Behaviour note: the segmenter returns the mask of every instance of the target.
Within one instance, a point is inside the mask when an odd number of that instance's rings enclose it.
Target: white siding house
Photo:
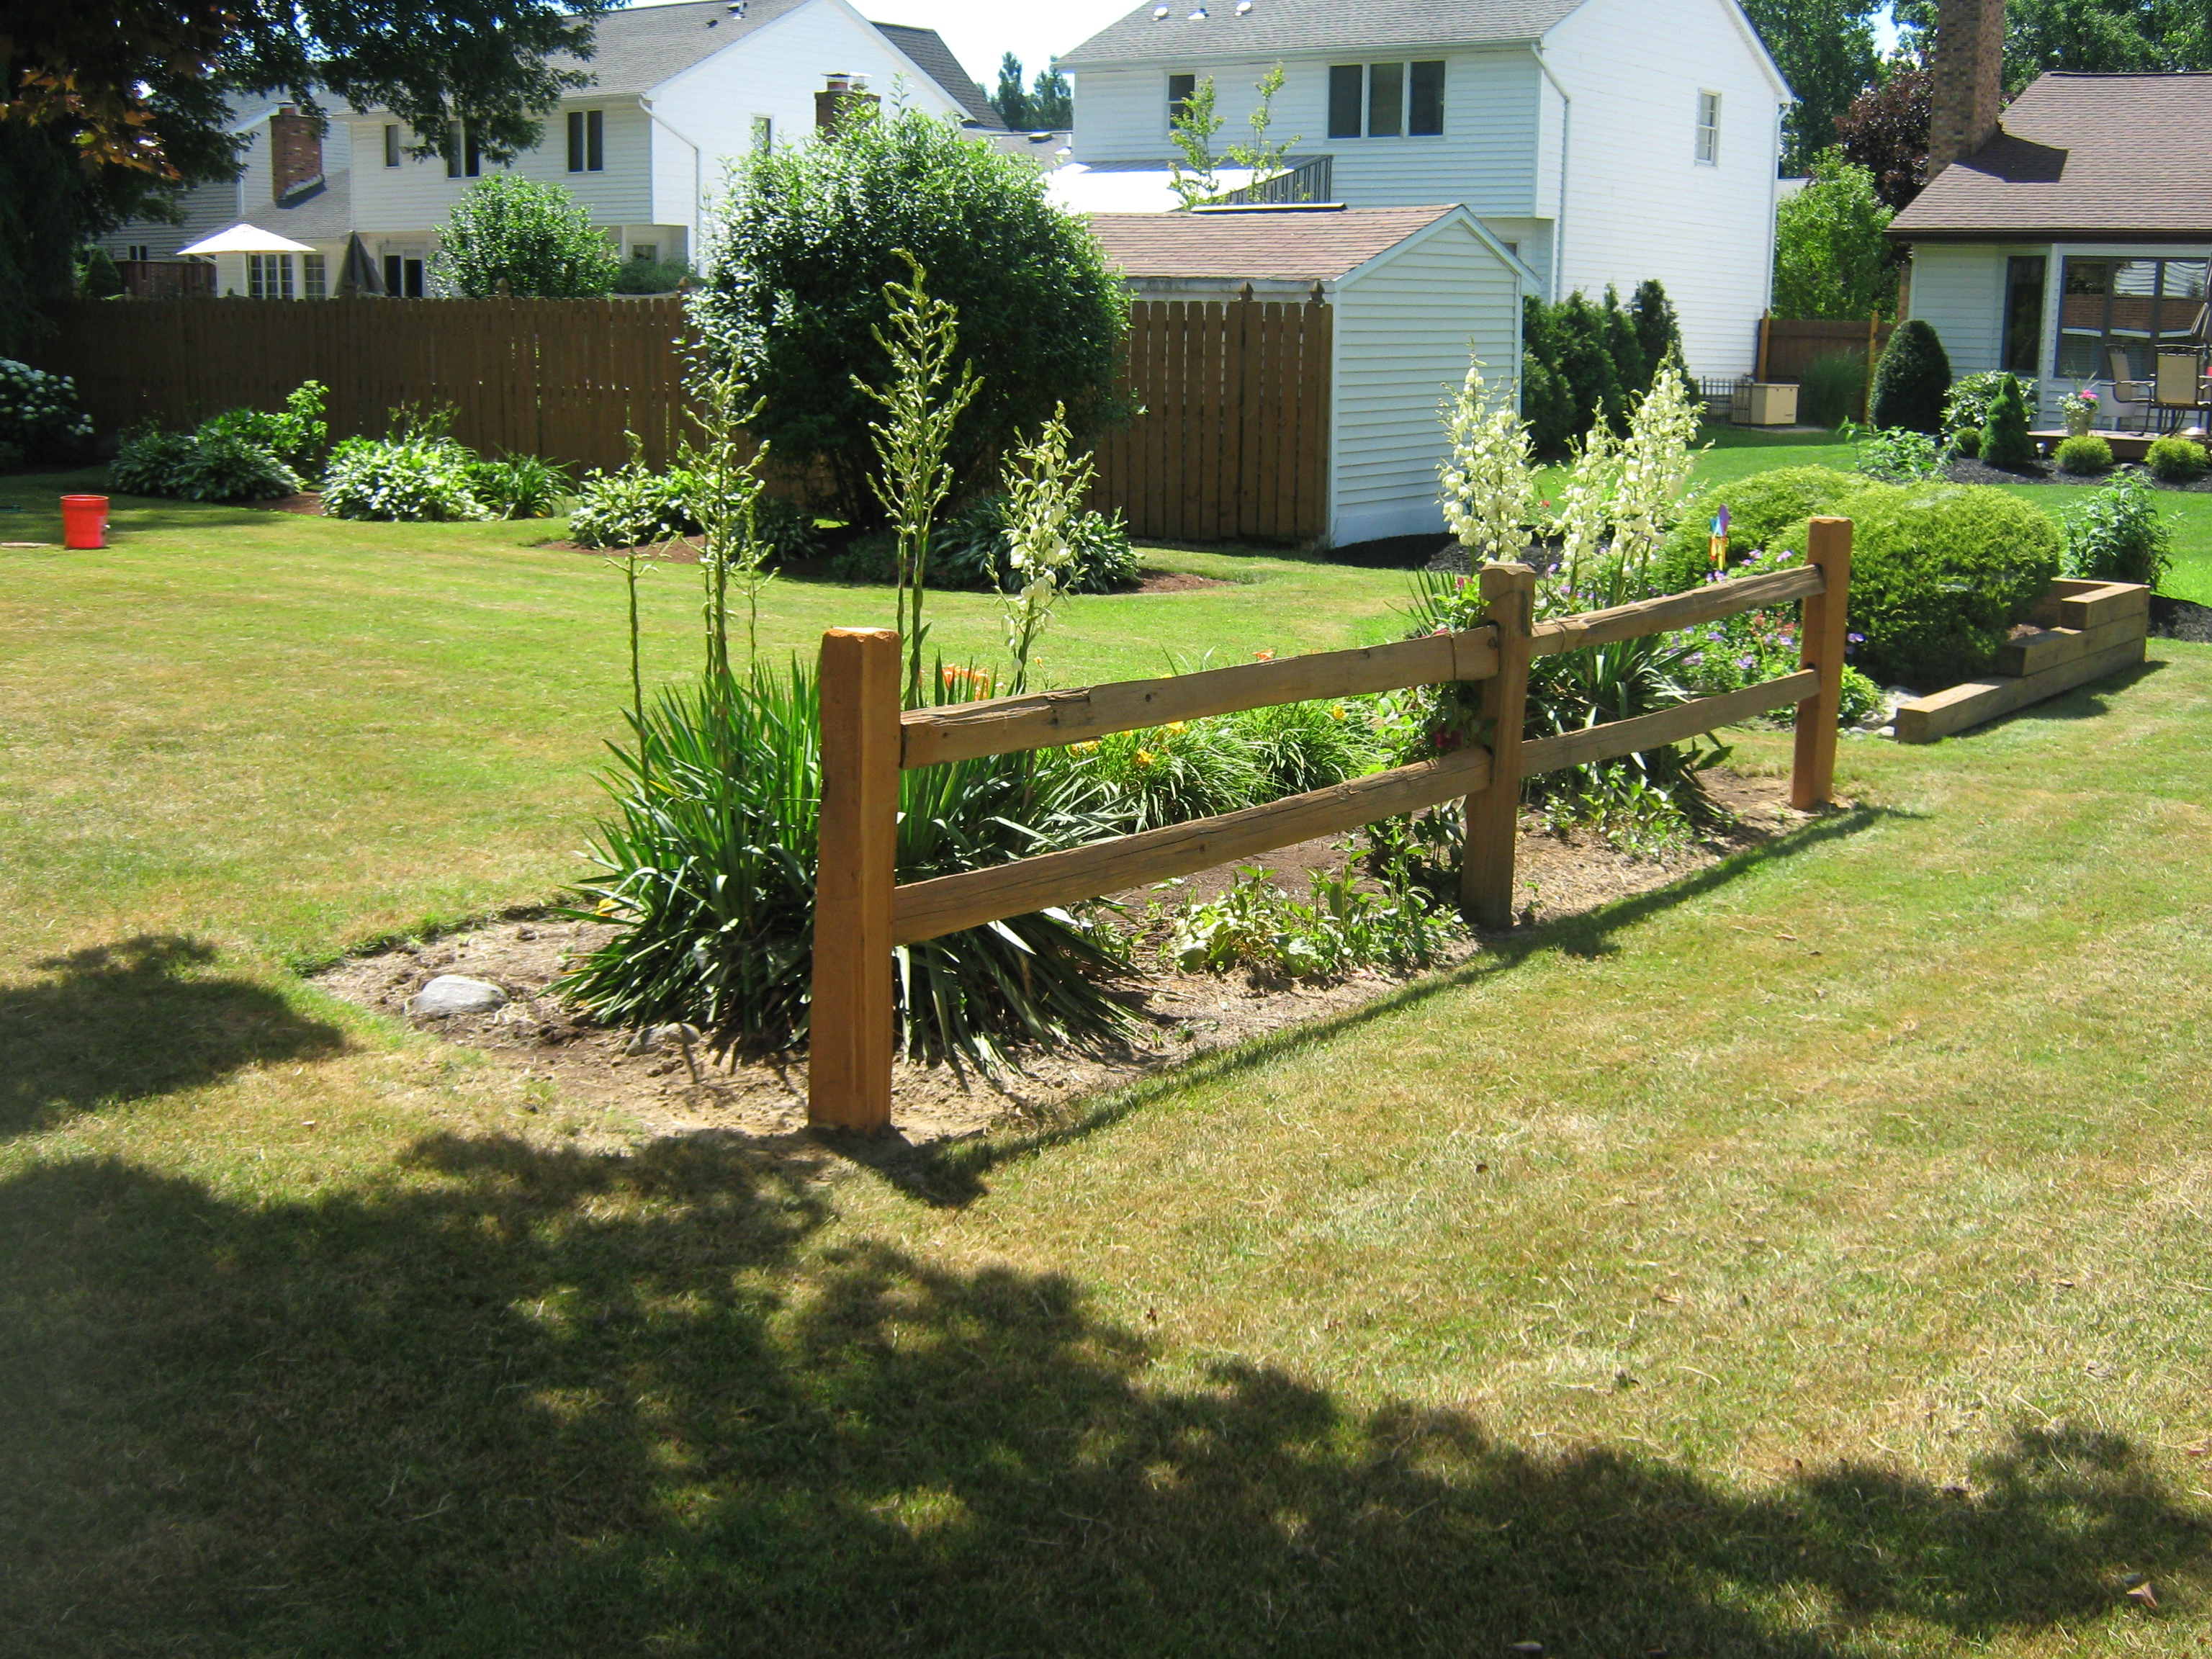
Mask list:
[[[1769,302],[1780,118],[1790,94],[1735,0],[1452,0],[1351,9],[1319,0],[1256,0],[1251,6],[1142,7],[1058,61],[1075,79],[1073,158],[1078,165],[1167,163],[1171,106],[1190,77],[1212,76],[1224,125],[1217,147],[1245,137],[1260,79],[1279,64],[1285,73],[1269,134],[1299,158],[1328,157],[1330,198],[1356,207],[1460,203],[1537,273],[1537,291],[1553,299],[1658,278],[1679,310],[1690,363],[1701,374],[1733,374],[1752,368],[1758,318]]]
[[[1220,299],[1245,292],[1258,299],[1318,300],[1333,310],[1324,541],[1334,545],[1443,530],[1437,471],[1445,448],[1438,410],[1464,380],[1471,354],[1492,366],[1492,382],[1510,396],[1520,360],[1521,300],[1537,278],[1466,210],[1456,205],[1383,210],[1203,209],[1193,213],[1095,215],[1091,221],[1112,263],[1143,300]]]

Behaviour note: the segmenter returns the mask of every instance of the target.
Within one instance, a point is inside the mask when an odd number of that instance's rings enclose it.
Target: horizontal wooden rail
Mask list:
[[[1818,691],[1821,677],[1816,670],[1805,670],[1784,678],[1619,721],[1601,724],[1523,744],[1522,769],[1524,775],[1588,764],[1664,746],[1780,707],[1796,704]]]
[[[894,892],[893,940],[899,945],[915,943],[1008,916],[1060,906],[1179,876],[1407,812],[1420,811],[1485,788],[1490,777],[1488,750],[1472,746],[1440,757],[1248,809],[1000,866],[898,886]]]
[[[1826,582],[1820,567],[1809,564],[1780,571],[1710,583],[1681,593],[1546,621],[1532,628],[1532,654],[1541,656],[1680,629],[1748,611],[1786,603],[1823,592]]]
[[[1495,629],[1486,626],[1364,647],[1245,664],[1176,676],[908,710],[902,716],[902,766],[908,769],[1073,743],[1124,731],[1279,704],[1358,696],[1447,681],[1482,679],[1498,672]]]

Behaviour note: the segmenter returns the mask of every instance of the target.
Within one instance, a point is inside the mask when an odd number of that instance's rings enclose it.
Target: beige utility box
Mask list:
[[[1784,426],[1796,424],[1799,386],[1793,383],[1764,383],[1746,380],[1736,383],[1730,416],[1733,423],[1753,426]]]

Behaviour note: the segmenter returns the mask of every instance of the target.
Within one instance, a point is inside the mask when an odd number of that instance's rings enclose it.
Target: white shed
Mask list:
[[[1091,215],[1090,223],[1138,301],[1299,301],[1328,311],[1328,357],[1322,414],[1326,472],[1317,527],[1320,544],[1334,546],[1443,529],[1437,473],[1444,445],[1438,410],[1463,380],[1470,354],[1480,359],[1493,386],[1517,397],[1522,294],[1538,290],[1537,276],[1463,205],[1365,209],[1305,204],[1206,208],[1189,212]]]

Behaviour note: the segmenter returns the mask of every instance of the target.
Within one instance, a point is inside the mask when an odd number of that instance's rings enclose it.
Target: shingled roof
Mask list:
[[[1888,234],[1902,240],[2051,237],[2173,239],[2212,237],[2212,74],[2094,75],[2053,72],[2038,78],[2003,112],[1999,133],[1976,152],[1946,167],[1893,222]]]
[[[874,27],[934,81],[966,111],[971,120],[986,130],[1006,131],[1006,123],[978,83],[974,81],[936,30],[921,27],[878,22]]]
[[[1535,41],[1579,5],[1581,0],[1366,0],[1349,7],[1339,0],[1257,0],[1241,15],[1232,0],[1213,0],[1212,4],[1174,3],[1157,20],[1153,0],[1147,2],[1055,61],[1064,70],[1247,54],[1258,58],[1322,52],[1358,52],[1376,48],[1460,46]]]
[[[1449,205],[1386,209],[1302,210],[1091,215],[1087,220],[1115,269],[1128,278],[1319,282],[1334,281],[1457,210]]]

